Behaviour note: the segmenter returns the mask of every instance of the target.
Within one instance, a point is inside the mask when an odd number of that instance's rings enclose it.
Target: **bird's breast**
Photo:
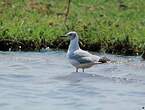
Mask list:
[[[78,67],[79,67],[80,63],[77,61],[73,59],[68,58],[69,61],[73,66]]]

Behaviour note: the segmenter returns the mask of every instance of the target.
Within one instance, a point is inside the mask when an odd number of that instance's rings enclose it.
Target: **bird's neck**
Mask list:
[[[68,51],[71,52],[72,52],[80,48],[79,45],[79,41],[78,37],[75,37],[74,39],[70,41],[69,47]]]

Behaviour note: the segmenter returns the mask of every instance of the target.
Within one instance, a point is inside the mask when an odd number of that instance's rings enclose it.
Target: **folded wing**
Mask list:
[[[99,61],[100,57],[98,56],[93,55],[86,51],[79,49],[80,50],[76,50],[76,51],[68,57],[71,59],[73,59],[77,61],[81,64],[93,63],[91,64],[95,63],[93,64],[98,63],[99,63]]]

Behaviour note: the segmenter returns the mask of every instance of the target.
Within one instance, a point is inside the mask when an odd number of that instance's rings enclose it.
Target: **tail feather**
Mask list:
[[[109,58],[105,57],[101,57],[99,60],[99,62],[104,63],[110,62],[111,60]]]

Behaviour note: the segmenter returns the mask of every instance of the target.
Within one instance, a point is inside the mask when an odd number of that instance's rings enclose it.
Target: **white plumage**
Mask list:
[[[70,42],[69,47],[67,53],[67,57],[70,63],[76,68],[76,72],[78,72],[78,69],[81,68],[82,68],[82,69],[84,73],[84,69],[87,68],[88,68],[96,64],[101,63],[103,62],[100,62],[100,60],[101,58],[99,56],[93,55],[90,53],[81,49],[80,50],[79,44],[79,40],[78,36],[76,32],[70,32],[66,34],[66,35],[70,37]]]

